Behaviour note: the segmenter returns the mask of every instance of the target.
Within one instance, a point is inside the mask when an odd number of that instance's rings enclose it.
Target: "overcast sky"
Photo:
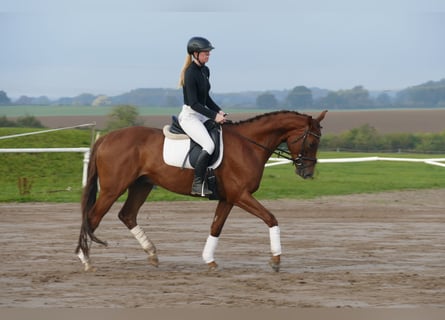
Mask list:
[[[336,90],[362,85],[369,90],[395,90],[432,80],[437,81],[445,77],[445,1],[441,0],[314,0],[310,1],[290,0],[221,0],[215,1],[153,0],[0,0],[0,90],[4,90],[13,99],[22,95],[35,96],[45,95],[54,98],[77,95],[83,93],[114,95],[138,88],[177,88],[178,76],[186,54],[186,44],[189,38],[196,35],[207,37],[216,48],[210,58],[212,91],[220,93],[253,90],[275,90],[290,89],[298,85]]]

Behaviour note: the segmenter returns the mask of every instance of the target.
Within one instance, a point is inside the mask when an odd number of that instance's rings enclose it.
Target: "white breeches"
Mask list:
[[[214,143],[210,137],[207,130],[204,125],[205,121],[209,120],[209,118],[195,111],[189,106],[183,104],[182,111],[178,114],[178,119],[180,124],[183,129],[191,139],[198,143],[208,154],[213,154],[215,147]]]

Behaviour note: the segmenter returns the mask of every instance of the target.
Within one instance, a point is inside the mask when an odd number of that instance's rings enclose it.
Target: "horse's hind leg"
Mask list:
[[[153,188],[152,184],[148,182],[145,178],[141,177],[132,184],[128,189],[128,195],[127,199],[119,213],[119,219],[123,222],[138,241],[144,250],[149,256],[149,263],[152,265],[157,267],[159,263],[155,246],[147,236],[145,232],[137,223],[137,215],[140,208]]]
[[[119,196],[119,194],[108,192],[102,189],[99,194],[98,198],[96,202],[88,213],[86,225],[88,226],[90,239],[101,244],[106,245],[106,242],[100,240],[93,234],[99,225],[102,219],[109,210],[113,204]],[[96,270],[92,267],[89,256],[89,245],[85,244],[86,247],[84,249],[80,248],[77,255],[81,261],[84,265],[85,271]],[[81,238],[83,233],[81,231]],[[87,241],[85,234],[85,241]]]

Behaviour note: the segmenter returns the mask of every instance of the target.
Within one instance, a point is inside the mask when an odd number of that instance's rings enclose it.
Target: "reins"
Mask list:
[[[296,166],[302,166],[304,161],[313,161],[315,165],[318,159],[304,156],[305,141],[306,141],[308,135],[311,135],[320,140],[321,136],[309,130],[309,127],[301,136],[292,141],[292,144],[297,142],[303,139],[302,147],[301,151],[296,158],[293,158],[291,153],[287,150],[280,148],[275,148],[274,150],[255,141],[237,132],[235,133],[239,136],[251,143],[267,151],[271,154],[275,154],[276,155],[292,162]]]

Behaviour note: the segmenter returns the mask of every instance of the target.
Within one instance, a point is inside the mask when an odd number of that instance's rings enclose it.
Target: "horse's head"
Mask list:
[[[304,179],[312,178],[317,160],[317,152],[321,136],[321,127],[320,123],[324,118],[328,110],[324,110],[317,118],[308,117],[308,122],[303,132],[300,130],[295,130],[288,136],[286,141],[289,150],[292,156],[293,162],[296,167],[296,173]]]

